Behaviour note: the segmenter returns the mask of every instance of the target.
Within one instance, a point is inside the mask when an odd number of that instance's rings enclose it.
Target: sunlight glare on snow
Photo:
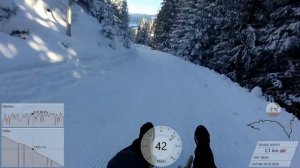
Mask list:
[[[34,50],[39,51],[45,51],[49,49],[46,47],[44,42],[41,38],[34,34],[32,34],[32,37],[33,41],[29,41],[28,43]]]
[[[27,5],[33,7],[33,8],[35,11],[40,17],[44,19],[48,19],[48,15],[47,17],[45,10],[46,6],[43,1],[29,0],[27,0],[25,1]]]
[[[7,44],[7,46],[4,46],[4,45],[0,43],[0,53],[1,53],[6,57],[10,59],[14,58],[17,54],[18,53],[16,48],[15,46],[11,44]]]
[[[80,79],[82,77],[80,73],[76,71],[73,71],[73,77],[77,79]]]
[[[49,51],[47,52],[46,53],[47,57],[48,56],[50,62],[53,63],[59,62],[63,61],[63,57],[60,55],[56,53]]]
[[[37,51],[40,51],[41,49],[41,47],[36,43],[32,41],[28,41],[30,42],[28,43],[30,47]]]
[[[63,61],[63,56],[62,56],[59,54],[53,52],[49,50],[44,41],[38,36],[34,34],[32,34],[32,37],[33,41],[29,41],[29,46],[33,49],[40,52],[41,55],[43,60],[48,61],[52,63],[60,62]]]
[[[57,22],[51,17],[56,15],[52,15],[50,18],[48,15],[49,12],[46,11],[47,6],[41,1],[27,0],[25,1],[28,6],[31,6],[36,13],[39,17],[34,18],[37,22],[45,27],[49,28],[55,31],[58,31],[58,29],[56,25],[52,22]],[[28,18],[31,19],[30,15],[27,15]]]
[[[26,12],[26,17],[30,19],[30,20],[34,20],[35,18],[31,15],[33,14],[27,13]]]
[[[35,20],[40,24],[48,28],[50,28],[55,31],[58,31],[58,29],[55,25],[55,24],[49,21],[45,21],[37,18]]]
[[[77,56],[77,55],[76,51],[70,48],[67,49],[67,50],[69,54],[73,56]]]

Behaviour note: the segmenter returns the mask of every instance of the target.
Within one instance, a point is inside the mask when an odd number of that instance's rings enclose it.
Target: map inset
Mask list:
[[[64,104],[1,104],[1,143],[1,167],[41,167],[39,168],[48,167],[64,167]]]

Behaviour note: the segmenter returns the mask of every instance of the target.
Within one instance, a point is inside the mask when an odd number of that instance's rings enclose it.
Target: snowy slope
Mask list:
[[[66,36],[65,9],[66,0],[53,0],[43,1],[27,0],[21,1],[15,0],[18,7],[16,15],[12,17],[7,21],[0,23],[0,37],[1,41],[0,48],[0,72],[18,69],[24,69],[39,66],[47,66],[57,63],[66,62],[76,66],[79,58],[84,59],[88,59],[97,56],[105,50],[111,50],[111,48],[123,49],[120,44],[105,38],[100,33],[101,27],[96,19],[85,13],[85,11],[75,4],[73,8],[72,31],[72,36],[70,37]],[[28,35],[26,40],[17,37],[13,38],[8,35],[15,30],[29,30],[30,35]],[[12,0],[4,0],[3,2]],[[48,8],[51,12],[47,11]],[[90,53],[87,55],[84,53]]]
[[[19,6],[24,8],[16,17],[17,22],[29,22],[25,26],[30,26],[34,34],[29,37],[27,41],[0,33],[0,68],[0,102],[46,102],[65,103],[65,166],[72,168],[83,168],[106,167],[107,163],[117,152],[130,144],[138,135],[139,128],[145,121],[150,121],[157,125],[166,125],[175,129],[179,134],[183,142],[183,151],[178,161],[172,167],[184,164],[195,149],[193,138],[194,129],[200,124],[206,125],[211,133],[211,146],[214,153],[217,166],[221,168],[247,168],[256,144],[260,140],[300,140],[300,124],[299,120],[294,121],[292,127],[294,131],[290,139],[286,136],[281,128],[271,123],[262,124],[260,131],[250,128],[247,124],[263,119],[275,120],[283,124],[288,128],[292,116],[284,111],[278,118],[272,118],[265,114],[265,110],[267,103],[257,92],[250,93],[224,76],[202,67],[191,64],[171,55],[160,52],[141,46],[134,46],[129,50],[117,46],[115,50],[109,47],[110,41],[99,36],[97,21],[84,13],[80,8],[76,5],[77,18],[74,22],[73,36],[69,38],[64,35],[63,24],[56,32],[52,28],[43,26],[37,20],[30,22],[30,18],[24,16],[31,14],[36,18],[41,17],[32,9],[34,5],[28,5],[28,1],[17,1]],[[36,49],[30,43],[38,42],[38,38],[47,44],[47,53]],[[300,166],[300,150],[298,147],[291,168],[296,168]],[[52,53],[56,56],[60,56],[61,60],[53,61],[48,52]],[[10,52],[12,58],[7,59],[8,48],[15,48],[15,52]],[[69,44],[68,50],[58,44],[62,41]],[[48,59],[42,59],[44,55]]]

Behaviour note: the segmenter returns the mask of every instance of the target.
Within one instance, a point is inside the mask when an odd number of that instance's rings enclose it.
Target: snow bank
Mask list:
[[[122,48],[118,43],[105,38],[100,33],[101,27],[97,20],[85,13],[85,12],[82,8],[75,4],[73,7],[72,37],[68,37],[65,32],[66,23],[65,22],[65,8],[66,0],[40,1],[31,0],[21,1],[9,1],[11,6],[13,2],[14,2],[17,7],[16,15],[12,15],[10,19],[0,22],[0,72],[23,69],[35,67],[39,67],[47,65],[51,65],[63,62],[67,62],[75,65],[79,58],[90,58],[94,56],[100,56],[103,54],[103,50],[113,50],[110,46],[117,48]],[[18,36],[19,32],[15,31],[24,31],[29,33],[22,33],[23,39]],[[16,36],[9,36],[14,33]]]

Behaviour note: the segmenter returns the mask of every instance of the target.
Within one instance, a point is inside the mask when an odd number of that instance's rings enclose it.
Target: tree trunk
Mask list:
[[[71,10],[72,6],[72,0],[68,0],[67,12],[66,17],[67,15],[66,21],[67,19],[67,25],[66,34],[69,36],[71,36],[71,28],[72,14],[72,8]]]

